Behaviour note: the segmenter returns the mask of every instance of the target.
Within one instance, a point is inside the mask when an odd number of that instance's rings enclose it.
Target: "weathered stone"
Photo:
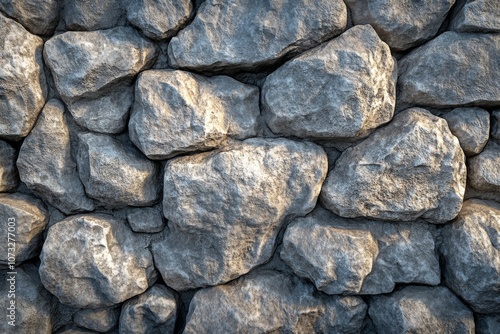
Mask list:
[[[0,236],[4,242],[0,243],[0,265],[6,265],[13,262],[17,264],[34,257],[38,255],[40,243],[43,231],[48,222],[48,213],[43,203],[38,199],[32,196],[17,193],[9,194],[5,193],[0,195],[0,217],[2,217],[2,227],[0,230]],[[13,252],[8,249],[12,247],[11,240],[15,241],[15,248]],[[12,259],[9,255],[9,253],[14,255]]]
[[[15,149],[5,141],[0,140],[0,192],[6,192],[11,190],[18,186],[19,180],[18,172],[16,167],[16,163],[17,153]]]
[[[339,37],[293,59],[268,76],[262,88],[262,101],[266,122],[274,133],[297,137],[331,139],[355,139],[365,137],[377,127],[390,121],[394,113],[396,88],[396,75],[397,67],[386,44],[381,41],[374,30],[369,25],[353,27]]]
[[[44,105],[47,92],[42,55],[43,39],[31,34],[18,23],[0,14],[0,60],[0,114],[0,137],[13,140],[18,140],[26,136],[34,124],[38,114]]]
[[[490,142],[483,150],[480,154],[468,159],[468,177],[469,185],[478,190],[483,191],[487,191],[500,192],[500,145],[493,142]]]
[[[40,276],[43,284],[50,292],[58,297],[61,302],[74,307],[87,308],[97,308],[111,306],[122,302],[145,291],[156,278],[152,256],[148,249],[148,243],[133,233],[123,222],[108,215],[100,214],[80,215],[69,217],[54,225],[50,228],[41,253]]]
[[[24,141],[20,151],[17,163],[21,180],[32,190],[41,196],[49,203],[67,214],[83,211],[91,211],[95,208],[93,202],[86,196],[76,168],[76,164],[71,154],[71,147],[69,129],[65,119],[64,106],[59,100],[52,99],[44,107],[33,129]]]
[[[11,0],[0,0],[0,10],[8,16],[13,18],[24,26],[29,31],[33,34],[40,35],[50,35],[56,27],[59,17],[59,0],[47,0],[43,1],[35,0],[25,0],[21,1]]]
[[[456,293],[469,303],[474,311],[482,313],[491,313],[500,312],[500,247],[499,243],[500,227],[500,204],[491,201],[473,200],[465,201],[462,210],[453,223],[445,225],[442,231],[443,240],[440,248],[443,258],[445,283]]]
[[[288,226],[283,239],[283,247],[280,253],[281,257],[294,271],[297,275],[312,281],[319,290],[331,294],[376,294],[392,292],[396,283],[419,283],[437,285],[440,281],[440,271],[431,226],[420,223],[395,223],[360,220],[349,220],[341,218],[319,207],[304,218],[297,218]]]
[[[500,3],[496,0],[457,0],[457,8],[450,23],[449,29],[459,32],[500,32]]]
[[[476,329],[476,333],[479,334],[497,334],[500,329],[500,314],[495,314],[487,315],[477,314],[475,318]]]
[[[218,76],[209,78],[183,71],[159,70],[151,70],[141,74],[137,82],[134,105],[129,124],[130,138],[139,149],[150,159],[166,159],[182,153],[197,151],[205,151],[218,146],[229,136],[240,140],[257,135],[257,118],[260,114],[259,107],[259,91],[257,87],[243,84],[227,76]]]
[[[267,261],[272,255],[276,237],[284,219],[307,214],[315,207],[318,194],[327,171],[327,157],[322,148],[312,143],[278,139],[255,138],[231,144],[218,151],[183,157],[171,160],[166,164],[163,201],[164,215],[169,221],[169,229],[162,240],[155,241],[152,245],[155,262],[167,285],[177,290],[182,290],[224,283],[248,272],[254,267]]]
[[[408,286],[398,291],[386,296],[382,295],[373,297],[369,304],[369,314],[373,322],[378,333],[396,334],[403,333],[442,333],[473,334],[475,329],[473,314],[458,298],[445,287]]]
[[[414,105],[434,107],[451,107],[464,105],[471,106],[483,106],[500,105],[500,76],[496,75],[500,70],[500,34],[459,34],[455,32],[445,32],[423,46],[416,49],[398,61],[398,110]]]
[[[492,118],[491,136],[495,139],[500,140],[500,110],[496,110],[491,113]]]
[[[169,38],[177,34],[178,30],[186,24],[190,18],[193,7],[191,0],[132,0],[127,3],[127,17],[129,22],[140,29],[147,37],[158,40]]]
[[[435,36],[446,17],[448,12],[456,1],[454,0],[431,0],[402,2],[398,0],[345,0],[346,3],[350,10],[352,20],[354,25],[370,24],[377,32],[381,39],[385,41],[394,51],[403,51],[412,47],[422,44]]]
[[[466,172],[463,153],[456,138],[451,133],[445,121],[423,109],[413,108],[397,114],[389,125],[377,131],[359,144],[346,150],[336,162],[335,168],[329,174],[323,186],[321,198],[326,207],[340,216],[352,218],[363,217],[399,221],[410,221],[422,218],[434,223],[444,223],[454,218],[460,210],[465,190]]]
[[[284,58],[288,58],[331,38],[344,31],[347,23],[347,10],[345,4],[338,0],[322,1],[296,0],[285,0],[278,3],[267,0],[266,1],[250,2],[243,0],[228,1],[208,0],[201,5],[194,20],[176,36],[172,38],[168,48],[169,62],[174,68],[184,68],[208,72],[240,70],[256,70],[276,63]]]
[[[121,0],[87,0],[83,1],[79,0],[64,0],[64,9],[62,14],[67,30],[97,30],[111,28],[125,24],[125,10]]]
[[[230,284],[204,289],[196,292],[189,306],[184,333],[216,332],[222,333],[359,333],[362,326],[366,311],[366,304],[358,297],[328,296],[316,293],[313,286],[305,283],[297,277],[284,275],[278,272],[263,270],[241,278]]]
[[[132,333],[136,334],[159,333],[174,333],[174,328],[176,323],[177,307],[177,302],[175,296],[167,287],[156,284],[144,293],[129,300],[122,306],[119,329],[120,333]]]
[[[112,137],[106,135],[90,133],[83,133],[78,136],[79,142],[77,157],[78,171],[86,192],[89,197],[99,200],[104,206],[112,208],[126,206],[149,206],[158,200],[160,190],[159,185],[159,169],[157,165],[147,159],[136,149],[130,144],[123,143]]]
[[[476,155],[480,153],[488,141],[490,128],[490,115],[486,110],[479,108],[457,108],[442,115],[442,116],[447,122],[452,134],[457,137],[466,156]]]
[[[120,309],[115,307],[113,308],[87,309],[82,310],[76,313],[73,318],[75,323],[80,326],[91,330],[96,331],[101,333],[108,332],[117,326],[119,318]]]
[[[128,211],[127,216],[127,220],[132,230],[136,232],[145,233],[156,233],[162,231],[165,226],[160,206],[144,208],[133,208]]]

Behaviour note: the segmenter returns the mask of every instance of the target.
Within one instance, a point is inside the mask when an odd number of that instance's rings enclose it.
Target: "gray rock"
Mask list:
[[[369,25],[353,27],[339,37],[328,42],[293,59],[268,76],[262,88],[262,102],[266,123],[273,132],[278,134],[308,138],[335,139],[356,139],[365,137],[377,127],[390,121],[394,113],[396,88],[397,67],[391,55],[389,47],[381,41],[374,30]]]
[[[58,297],[61,302],[70,306],[82,308],[97,308],[111,306],[122,302],[145,291],[156,279],[152,256],[148,249],[148,243],[143,239],[135,235],[123,222],[108,215],[100,214],[80,215],[69,217],[54,225],[50,228],[40,256],[41,263],[39,271],[42,282],[49,291]]]
[[[473,199],[465,201],[462,210],[453,223],[445,225],[442,231],[443,240],[440,248],[443,258],[445,283],[456,293],[469,303],[474,311],[482,313],[500,313],[500,247],[499,243],[500,227],[500,203]]]
[[[490,142],[479,155],[469,158],[467,162],[468,170],[468,185],[469,185],[476,189],[484,192],[489,191],[500,193],[500,169],[497,167],[500,166],[500,145],[492,142]]]
[[[191,0],[130,0],[127,4],[127,17],[129,22],[140,29],[147,37],[158,40],[169,38],[177,34],[178,30],[188,23],[193,7]]]
[[[159,334],[174,333],[174,328],[176,323],[177,311],[177,301],[171,290],[164,286],[156,284],[144,293],[129,300],[123,304],[120,319],[120,324],[119,329],[120,333],[149,334]]]
[[[145,233],[155,233],[159,232],[163,230],[165,226],[163,219],[162,211],[160,207],[156,206],[157,207],[139,208],[133,208],[128,211],[127,216],[127,220],[132,230],[136,232]]]
[[[0,114],[0,137],[12,140],[19,140],[27,135],[34,124],[38,114],[45,103],[47,88],[43,66],[42,51],[44,43],[42,39],[30,33],[18,23],[0,14],[0,62]]]
[[[369,314],[373,322],[378,333],[396,334],[411,333],[423,333],[427,334],[436,333],[461,333],[473,334],[475,326],[472,312],[451,292],[445,287],[408,286],[398,291],[386,296],[382,295],[373,297],[369,304]]]
[[[121,0],[87,0],[83,1],[79,0],[64,0],[64,8],[62,12],[62,17],[66,25],[66,30],[98,30],[110,28],[125,24],[125,9]]]
[[[381,39],[385,41],[394,51],[403,51],[422,44],[435,36],[446,17],[449,11],[454,4],[456,0],[428,0],[416,2],[414,1],[404,2],[397,0],[345,0],[346,3],[350,10],[352,20],[354,25],[369,24],[376,30]]]
[[[476,333],[479,334],[497,334],[500,330],[500,314],[495,314],[487,315],[477,314],[475,319],[476,329]]]
[[[204,289],[196,292],[189,306],[184,333],[188,334],[206,332],[231,333],[359,333],[362,326],[366,311],[366,304],[358,297],[329,296],[315,292],[314,287],[293,276],[286,275],[272,271],[260,271],[241,278],[230,284]]]
[[[47,0],[43,1],[35,0],[25,0],[21,1],[11,0],[0,0],[0,10],[8,16],[14,19],[20,23],[29,31],[33,34],[40,35],[51,35],[58,23],[59,15],[59,0]]]
[[[86,192],[89,197],[99,200],[106,207],[113,208],[127,206],[148,206],[155,203],[158,199],[160,190],[159,183],[159,169],[157,165],[147,159],[136,149],[130,144],[121,143],[116,139],[106,135],[90,133],[83,133],[78,136],[79,140],[77,159],[78,171]]]
[[[488,141],[490,128],[490,115],[486,110],[479,108],[457,108],[442,115],[442,116],[447,122],[452,134],[457,137],[466,156],[476,155],[480,153]]]
[[[103,333],[108,332],[117,326],[119,318],[120,309],[115,307],[113,308],[85,309],[84,309],[75,313],[73,318],[75,323],[80,326],[94,331]]]
[[[16,167],[16,163],[17,153],[15,149],[5,141],[0,140],[0,192],[6,192],[12,190],[18,186],[19,180],[18,172]]]
[[[457,0],[457,8],[450,23],[449,29],[459,32],[500,32],[500,3],[496,0]]]
[[[492,115],[491,130],[491,136],[495,139],[500,140],[500,110],[496,110],[492,112],[491,117]]]
[[[292,268],[297,275],[312,281],[318,289],[329,294],[376,294],[392,292],[396,283],[417,283],[435,285],[440,283],[440,270],[432,228],[429,224],[415,223],[395,223],[360,220],[349,220],[341,218],[319,207],[304,218],[297,218],[288,226],[283,238],[283,247],[280,254],[282,259]]]
[[[416,49],[398,61],[398,110],[414,105],[434,107],[475,106],[491,106],[500,104],[500,78],[496,73],[500,72],[500,34],[459,34],[455,32],[445,32],[423,46]]]
[[[166,164],[163,201],[164,215],[169,221],[169,231],[165,231],[164,239],[153,242],[152,247],[156,265],[167,285],[177,290],[182,290],[224,283],[248,272],[253,268],[267,261],[272,255],[276,237],[284,220],[307,214],[315,207],[318,194],[327,171],[327,157],[322,148],[312,143],[278,139],[255,138],[231,144],[218,151],[183,157],[171,160]]]
[[[0,194],[0,217],[2,217],[2,227],[0,230],[0,236],[3,241],[0,245],[0,265],[5,265],[13,263],[17,264],[37,256],[39,252],[40,241],[42,241],[42,233],[48,222],[48,213],[43,203],[38,199],[32,196],[17,193],[11,194]],[[15,245],[11,244],[15,241]]]
[[[284,58],[288,58],[331,38],[344,31],[347,23],[347,8],[341,0],[317,1],[313,2],[305,0],[287,0],[277,3],[270,1],[249,2],[244,0],[227,1],[207,0],[201,5],[193,22],[172,39],[168,47],[169,63],[176,68],[184,68],[208,72],[243,70],[255,71],[262,67],[274,64]]]
[[[142,73],[137,82],[134,106],[129,125],[129,131],[131,139],[142,152],[151,159],[166,159],[182,153],[197,151],[205,151],[218,146],[228,137],[240,139],[256,136],[257,132],[257,118],[259,114],[259,91],[257,87],[243,84],[227,76],[217,76],[209,78],[183,71],[161,70],[150,70]]]
[[[67,214],[94,210],[94,203],[85,195],[84,188],[77,173],[76,164],[71,153],[70,135],[68,125],[65,119],[64,105],[58,100],[52,99],[44,107],[33,129],[24,141],[20,151],[17,163],[21,180],[31,189],[52,205]]]
[[[323,186],[321,197],[323,203],[328,209],[341,216],[350,218],[363,217],[397,221],[410,221],[422,218],[434,223],[444,223],[454,218],[460,210],[465,190],[466,172],[463,152],[456,137],[452,135],[445,121],[423,109],[413,108],[397,114],[389,125],[377,131],[358,145],[346,150],[336,162],[335,168],[330,172]]]

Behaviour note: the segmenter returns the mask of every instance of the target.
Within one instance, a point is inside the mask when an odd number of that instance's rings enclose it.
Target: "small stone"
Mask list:
[[[156,284],[142,294],[131,299],[123,304],[120,318],[119,333],[126,333],[143,334],[152,333],[174,333],[177,315],[177,303],[176,298],[171,290],[164,286]]]
[[[158,205],[157,207],[139,208],[132,208],[128,211],[127,216],[127,220],[131,228],[134,232],[145,233],[155,233],[160,232],[164,229],[165,225],[161,209]]]
[[[451,292],[445,287],[408,286],[400,290],[389,295],[373,296],[369,304],[369,314],[373,322],[378,333],[396,334],[409,333],[444,333],[473,334],[475,326],[472,312]]]
[[[50,292],[58,297],[61,302],[70,306],[82,308],[99,308],[111,306],[118,304],[145,291],[156,280],[156,273],[153,264],[153,260],[146,241],[135,235],[123,222],[108,215],[100,214],[70,216],[50,228],[41,253],[40,277],[44,285]]]
[[[496,0],[457,0],[456,10],[450,22],[449,30],[453,30],[459,32],[500,32],[500,3]]]
[[[58,23],[59,17],[59,0],[46,0],[42,1],[36,0],[25,0],[21,1],[11,0],[2,0],[0,3],[0,10],[8,16],[14,19],[20,23],[29,31],[33,34],[40,35],[48,35],[52,34]]]
[[[252,273],[229,284],[200,290],[195,293],[189,307],[184,333],[188,334],[205,332],[232,333],[359,333],[363,325],[366,311],[366,304],[358,297],[344,296],[330,296],[316,293],[313,286],[306,283],[294,276],[290,276],[277,272],[264,270],[259,272]]]
[[[7,192],[17,187],[19,183],[19,179],[18,172],[16,167],[16,163],[17,153],[15,149],[5,141],[0,140],[0,192]]]
[[[500,192],[500,170],[498,166],[500,166],[500,145],[493,142],[490,142],[483,150],[480,154],[470,158],[467,162],[468,168],[468,184],[475,189],[485,192],[485,191]]]
[[[62,17],[66,25],[66,30],[89,30],[87,31],[106,29],[125,24],[125,10],[121,0],[87,0],[83,1],[79,0],[64,0],[64,9],[62,12]]]
[[[452,134],[457,137],[466,156],[469,156],[479,154],[487,143],[489,137],[490,123],[490,115],[486,110],[479,108],[457,108],[442,115],[442,116],[447,122]]]
[[[492,118],[492,122],[491,133],[492,138],[499,140],[500,140],[500,110],[496,110],[491,113]]]
[[[398,114],[390,124],[378,130],[359,144],[344,151],[324,183],[321,195],[322,202],[331,211],[343,217],[353,218],[364,217],[395,221],[411,221],[421,218],[435,224],[444,223],[456,217],[460,210],[465,190],[466,172],[464,155],[457,139],[451,134],[446,121],[421,108],[412,108]]]
[[[159,169],[157,165],[147,159],[136,149],[130,144],[121,143],[116,139],[106,135],[90,133],[83,133],[78,136],[79,140],[77,156],[78,171],[86,192],[89,197],[99,200],[105,206],[109,208],[115,208],[127,206],[148,206],[157,202],[160,190],[159,185]]]
[[[75,323],[80,326],[94,331],[103,333],[108,332],[117,326],[118,324],[120,309],[115,307],[115,308],[86,309],[79,311],[75,314],[73,318]]]
[[[317,47],[293,59],[268,76],[262,88],[262,100],[265,120],[270,129],[277,134],[307,138],[334,139],[358,139],[366,136],[379,126],[390,121],[394,113],[396,89],[397,67],[386,44],[380,40],[375,31],[369,25],[353,27],[339,37]]]
[[[476,329],[476,334],[497,334],[500,329],[500,314],[477,314],[475,319]]]

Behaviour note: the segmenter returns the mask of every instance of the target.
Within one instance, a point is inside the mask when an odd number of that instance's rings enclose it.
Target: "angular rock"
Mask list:
[[[396,72],[397,67],[386,44],[381,41],[374,30],[369,25],[353,27],[339,37],[293,59],[268,76],[262,88],[262,101],[266,123],[274,133],[307,138],[336,139],[355,139],[365,137],[377,127],[390,121],[394,113],[395,101]]]
[[[162,213],[160,207],[150,207],[146,208],[134,208],[129,210],[127,214],[127,220],[131,228],[134,232],[145,233],[155,233],[159,232],[163,230],[165,226]]]
[[[496,110],[492,112],[491,117],[492,115],[491,121],[492,119],[491,136],[495,139],[500,140],[500,110]]]
[[[125,24],[125,10],[121,0],[87,0],[83,1],[79,0],[64,0],[64,9],[62,13],[62,17],[66,25],[66,30],[98,30],[111,28]]]
[[[497,74],[500,70],[500,34],[459,34],[455,32],[445,32],[423,46],[416,49],[398,61],[398,110],[415,105],[441,108],[467,105],[468,106],[487,106],[500,105],[500,78]]]
[[[207,332],[232,333],[358,333],[362,327],[366,311],[366,304],[358,297],[328,296],[316,293],[313,287],[294,276],[285,275],[278,272],[264,270],[241,278],[230,284],[200,290],[196,292],[189,306],[184,334]]]
[[[394,334],[399,333],[461,333],[473,334],[475,326],[472,312],[451,292],[445,287],[408,286],[400,290],[389,295],[374,296],[370,302],[368,311],[378,333]]]
[[[500,3],[496,0],[457,0],[457,8],[451,21],[449,26],[449,30],[453,30],[459,32],[500,32]]]
[[[344,151],[324,183],[321,195],[322,202],[331,211],[343,217],[365,217],[396,221],[410,221],[422,218],[432,223],[444,223],[454,218],[460,210],[465,190],[466,172],[463,152],[457,139],[451,133],[445,121],[423,109],[411,108],[395,116],[390,124],[374,133],[359,144]]]
[[[156,284],[144,293],[129,300],[122,306],[119,329],[120,333],[134,333],[138,334],[157,333],[174,333],[177,313],[177,302],[175,297],[171,290],[164,286]]]
[[[395,223],[360,220],[347,220],[334,215],[319,207],[304,218],[297,218],[288,226],[283,238],[283,247],[280,253],[281,258],[292,268],[297,275],[312,281],[318,289],[329,294],[376,294],[392,292],[396,283],[415,283],[437,285],[440,281],[439,264],[431,226],[420,223]]]
[[[94,210],[94,204],[86,195],[78,174],[75,161],[71,154],[71,148],[69,128],[65,119],[64,106],[59,100],[52,99],[44,107],[33,129],[24,141],[19,153],[17,164],[21,179],[30,189],[38,194],[51,204],[67,214]]]
[[[320,188],[327,171],[327,157],[322,148],[312,143],[278,139],[255,138],[231,144],[218,151],[183,157],[171,160],[166,164],[163,203],[164,215],[169,221],[169,231],[165,231],[163,240],[154,241],[152,246],[155,262],[167,285],[177,290],[182,290],[224,283],[244,274],[271,257],[278,232],[285,219],[305,215],[315,207]]]
[[[209,78],[183,71],[159,70],[151,70],[141,74],[137,82],[134,106],[129,124],[129,131],[131,139],[138,148],[150,159],[166,159],[182,153],[208,150],[218,146],[229,136],[239,139],[243,139],[257,135],[257,118],[259,114],[259,91],[257,87],[243,84],[229,77],[219,76]]]
[[[39,271],[42,282],[49,291],[58,297],[61,302],[70,306],[82,308],[97,308],[111,306],[122,302],[145,291],[156,278],[152,256],[148,249],[148,243],[134,234],[123,222],[108,215],[100,214],[70,216],[50,228],[40,256],[41,263]]]
[[[21,1],[11,0],[2,0],[0,3],[0,10],[8,16],[11,17],[20,23],[29,31],[33,34],[40,35],[51,35],[58,23],[59,15],[59,0],[53,0],[40,1],[36,0],[25,0]]]
[[[177,34],[178,30],[188,23],[193,7],[192,1],[188,0],[132,0],[127,3],[127,20],[133,25],[141,29],[144,34],[148,37],[157,40],[167,39]]]
[[[18,186],[19,180],[18,172],[16,167],[16,163],[17,153],[15,149],[5,141],[0,140],[0,192],[6,192],[11,190]]]
[[[483,315],[477,314],[475,319],[476,329],[476,333],[479,334],[497,334],[500,328],[500,314]]]
[[[42,59],[43,39],[31,34],[18,23],[0,14],[0,60],[0,114],[0,137],[12,140],[19,140],[27,135],[34,124],[38,114],[45,103],[47,88]]]
[[[43,203],[38,199],[32,196],[17,193],[11,194],[0,194],[0,217],[2,217],[2,228],[0,231],[0,237],[5,241],[0,244],[0,265],[6,265],[14,262],[17,264],[37,256],[39,252],[40,241],[42,241],[42,233],[48,222],[48,213]],[[15,245],[11,244],[15,241]]]
[[[82,327],[101,333],[108,332],[117,326],[118,324],[120,309],[115,307],[116,308],[86,309],[79,311],[74,315],[73,319],[76,324]]]
[[[492,142],[490,142],[483,150],[480,154],[470,158],[467,162],[468,170],[468,177],[469,185],[476,189],[484,192],[489,191],[500,193],[500,170],[498,166],[500,166],[500,145]]]
[[[370,24],[377,32],[381,39],[385,41],[394,51],[403,51],[422,44],[435,36],[447,16],[448,12],[454,4],[456,0],[428,0],[416,2],[403,2],[396,0],[345,0],[346,3],[350,10],[352,20],[354,25]]]
[[[442,116],[447,122],[452,134],[457,137],[466,156],[476,155],[480,153],[488,141],[490,128],[490,115],[486,110],[479,108],[457,108],[442,115]]]
[[[172,39],[168,47],[169,63],[174,67],[209,72],[244,70],[255,71],[278,62],[284,58],[288,58],[331,38],[344,31],[347,23],[347,10],[345,4],[338,0],[325,1],[287,0],[277,3],[270,1],[249,2],[244,0],[229,1],[208,0],[201,5],[193,22]]]
[[[500,204],[495,202],[473,199],[465,201],[462,210],[453,223],[445,225],[442,231],[443,240],[440,248],[443,258],[445,283],[456,293],[469,303],[474,311],[482,313],[500,313],[500,246],[499,242],[500,230]]]

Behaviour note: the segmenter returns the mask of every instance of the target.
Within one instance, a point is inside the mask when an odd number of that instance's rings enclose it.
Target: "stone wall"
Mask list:
[[[1,0],[0,5],[0,266],[1,333],[500,333],[500,2],[496,0],[252,0],[45,0]]]

